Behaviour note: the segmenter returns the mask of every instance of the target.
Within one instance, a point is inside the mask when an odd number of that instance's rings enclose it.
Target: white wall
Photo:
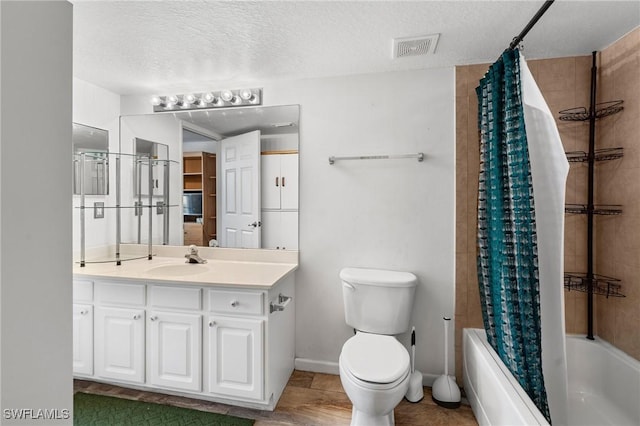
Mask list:
[[[114,93],[80,79],[73,78],[73,122],[106,130],[108,131],[109,145],[109,152],[119,152],[119,129],[120,95]],[[85,216],[85,244],[87,249],[115,244],[115,209],[105,209],[104,219],[94,219],[93,210],[88,209]],[[115,170],[114,155],[109,156],[110,163],[109,178],[109,195],[94,195],[86,196],[85,205],[92,209],[94,202],[104,202],[105,206],[115,206]],[[75,195],[73,199],[73,244],[74,258],[78,259],[80,247],[80,212],[78,208],[80,204],[80,196]]]
[[[72,62],[72,5],[66,2],[4,2],[0,3],[1,76],[0,126],[0,219],[1,223],[0,260],[0,411],[3,424],[72,424],[71,419],[42,421],[27,418],[20,421],[7,419],[5,409],[43,409],[58,410],[59,417],[64,417],[62,410],[72,410],[72,335],[71,312],[72,307],[71,244],[71,178]]]
[[[443,370],[443,315],[454,316],[454,127],[454,68],[450,68],[264,83],[264,97],[268,105],[300,104],[300,267],[297,274],[297,305],[296,352],[298,368],[337,371],[336,365],[342,344],[353,332],[344,322],[342,296],[338,273],[343,266],[373,267],[413,271],[420,279],[413,312],[413,322],[417,329],[417,369],[428,375],[440,375]],[[427,157],[423,163],[412,160],[380,160],[328,163],[328,156],[371,154],[400,154],[424,152]],[[151,113],[150,96],[122,97],[122,114]],[[453,365],[453,341],[451,337],[449,361]],[[408,346],[408,335],[401,338]]]

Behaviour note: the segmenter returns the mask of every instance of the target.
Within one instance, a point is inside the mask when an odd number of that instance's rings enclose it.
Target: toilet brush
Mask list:
[[[411,368],[411,372],[409,382],[409,386],[407,391],[405,395],[406,399],[411,402],[418,402],[422,400],[424,396],[422,381],[422,373],[415,370],[415,327],[412,327],[411,340],[412,353]]]
[[[455,378],[449,375],[448,368],[448,333],[450,318],[444,316],[444,352],[445,370],[444,374],[435,380],[432,387],[432,399],[439,405],[446,408],[459,408],[461,400],[460,390],[456,383]]]

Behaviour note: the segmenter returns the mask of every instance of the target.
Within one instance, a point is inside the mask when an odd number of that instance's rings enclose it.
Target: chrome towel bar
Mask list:
[[[395,159],[416,158],[421,163],[424,159],[424,153],[419,153],[415,154],[395,155],[374,155],[352,156],[337,157],[333,156],[329,157],[329,164],[332,165],[337,161],[344,160],[359,160],[382,159]]]

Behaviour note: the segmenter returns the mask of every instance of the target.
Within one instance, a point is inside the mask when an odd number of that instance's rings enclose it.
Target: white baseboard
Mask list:
[[[295,370],[336,375],[339,375],[339,367],[338,363],[334,362],[322,361],[304,358],[295,358]],[[434,381],[441,375],[423,373],[423,386],[432,387]]]
[[[422,383],[423,381],[423,386],[429,387],[433,387],[432,386],[434,382],[440,375],[431,374],[423,373],[423,378]]]
[[[337,375],[339,375],[339,367],[337,362],[332,362],[315,360],[303,358],[295,358],[295,368],[296,370]]]

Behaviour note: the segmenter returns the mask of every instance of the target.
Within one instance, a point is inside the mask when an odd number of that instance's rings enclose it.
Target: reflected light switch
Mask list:
[[[94,219],[100,219],[104,218],[104,202],[94,202]]]

